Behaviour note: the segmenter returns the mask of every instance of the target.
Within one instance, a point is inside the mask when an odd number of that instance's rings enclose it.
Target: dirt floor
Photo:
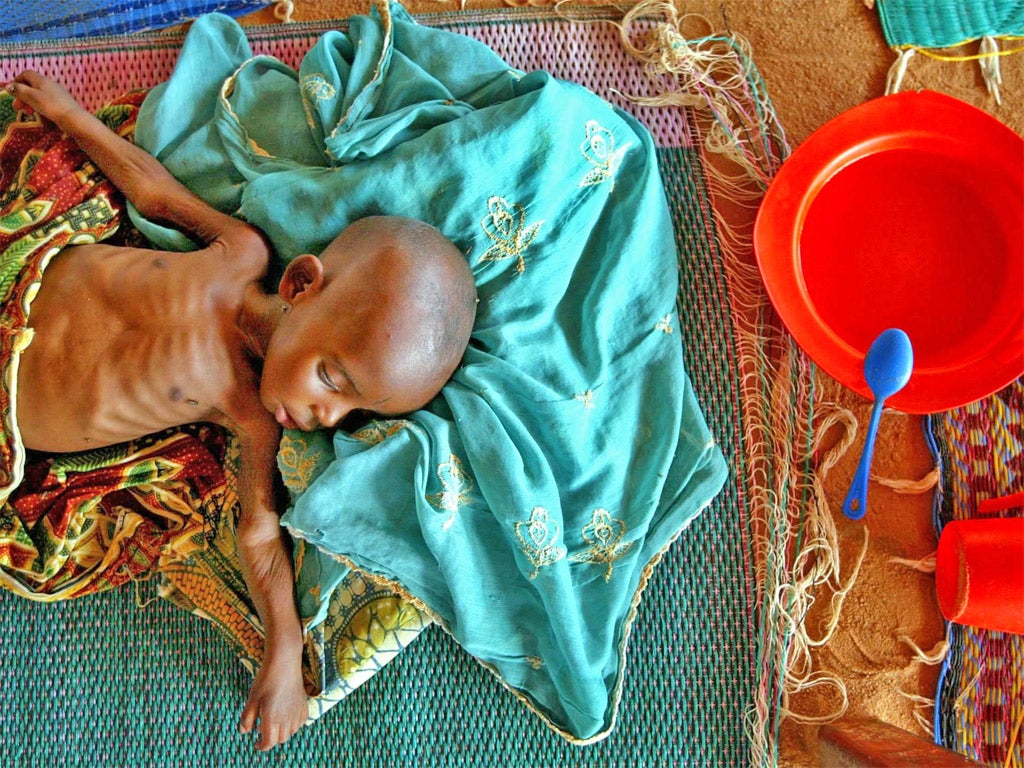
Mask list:
[[[842,679],[848,689],[850,713],[873,717],[924,735],[918,716],[930,721],[929,699],[934,697],[938,667],[918,660],[908,640],[926,653],[940,648],[945,633],[936,602],[933,576],[892,561],[892,557],[915,560],[933,553],[937,545],[931,522],[932,492],[902,495],[873,482],[866,525],[870,535],[868,554],[842,612],[838,631],[815,655],[817,667]],[[896,55],[886,47],[877,13],[860,0],[676,0],[679,10],[705,16],[715,28],[732,30],[748,39],[791,145],[795,147],[824,122],[847,109],[884,93],[887,73]],[[1024,132],[1024,55],[1002,57],[1002,106],[987,93],[976,62],[944,63],[919,55],[911,61],[901,91],[928,87],[964,100],[990,112],[1020,133]],[[883,418],[874,463],[876,476],[916,481],[932,471],[932,461],[923,439],[920,418],[887,410]],[[838,512],[854,472],[861,444],[860,438],[826,480],[826,494],[837,517],[844,562],[860,551],[865,523],[847,521]],[[819,765],[817,726],[788,722],[784,728],[781,765]],[[367,11],[369,0],[296,0],[293,15],[294,19],[337,18]],[[863,435],[871,403],[821,374],[818,385],[823,397],[855,412]],[[833,691],[825,690],[792,700],[791,709],[818,717],[834,711],[839,699]],[[453,9],[456,4],[429,0],[407,0],[406,5],[413,13]],[[272,8],[246,18],[249,23],[275,23]],[[501,7],[500,0],[466,3],[469,8]]]

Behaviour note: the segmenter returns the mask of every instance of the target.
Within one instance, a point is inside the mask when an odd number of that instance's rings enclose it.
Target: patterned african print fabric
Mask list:
[[[117,229],[120,206],[114,188],[101,176],[74,143],[36,116],[15,111],[11,94],[0,93],[0,264],[0,337],[3,343],[2,382],[0,389],[0,455],[0,499],[20,484],[25,458],[15,416],[17,362],[21,352],[31,342],[32,330],[27,327],[28,312],[48,262],[68,243],[96,242],[111,235]],[[99,115],[115,130],[130,133],[143,94],[137,94],[126,102],[109,108]]]
[[[306,628],[303,672],[310,695],[308,702],[309,722],[318,718],[369,679],[418,636],[432,621],[389,589],[361,573],[339,566],[323,568],[301,539],[293,543],[300,614]],[[263,641],[262,627],[242,576],[234,526],[235,514],[220,514],[212,517],[205,547],[187,559],[161,566],[161,596],[195,615],[211,621],[231,645],[244,667],[254,674],[262,657]],[[286,489],[293,499],[302,493],[319,470],[303,447],[287,435],[282,442],[278,459]],[[230,451],[223,465],[231,489],[237,470],[238,451]]]
[[[300,616],[306,629],[302,671],[310,694],[308,701],[309,722],[315,720],[372,677],[431,623],[429,617],[365,574],[340,565],[325,565],[311,556],[305,543],[298,539],[293,545]],[[240,657],[242,665],[254,675],[263,656],[263,631],[244,580],[234,526],[235,514],[212,515],[205,548],[183,560],[162,565],[160,596],[212,623]],[[293,499],[300,495],[318,471],[305,447],[286,435],[278,459],[287,491]],[[223,467],[231,489],[238,470],[238,452],[228,452]]]

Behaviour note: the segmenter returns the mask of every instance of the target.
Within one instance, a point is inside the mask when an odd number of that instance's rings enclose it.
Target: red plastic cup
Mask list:
[[[950,521],[942,530],[937,553],[936,584],[940,610],[947,620],[975,627],[1024,635],[1024,518],[976,519]]]

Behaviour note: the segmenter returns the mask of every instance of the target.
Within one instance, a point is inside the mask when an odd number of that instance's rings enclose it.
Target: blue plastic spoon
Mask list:
[[[859,464],[842,508],[845,515],[854,520],[860,519],[866,512],[868,484],[875,441],[884,401],[902,389],[907,383],[911,375],[913,366],[913,352],[911,343],[906,333],[900,329],[892,328],[882,332],[871,344],[864,361],[865,379],[875,398],[864,446]]]

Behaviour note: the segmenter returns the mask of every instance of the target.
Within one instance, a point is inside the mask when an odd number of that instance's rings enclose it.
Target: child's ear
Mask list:
[[[322,262],[315,255],[305,254],[296,257],[288,264],[279,284],[279,294],[287,302],[294,303],[296,299],[312,295],[318,292],[323,284],[324,272]]]

